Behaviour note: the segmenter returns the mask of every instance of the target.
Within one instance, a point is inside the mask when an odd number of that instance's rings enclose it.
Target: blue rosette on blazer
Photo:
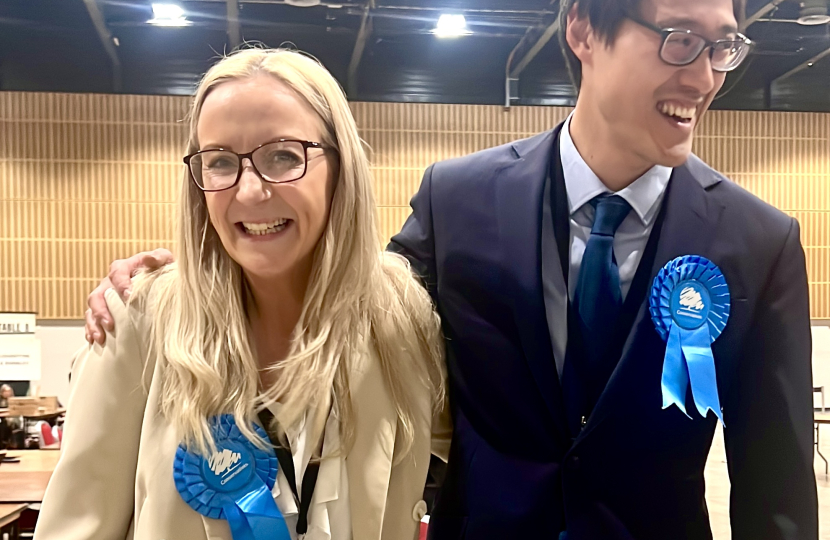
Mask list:
[[[675,404],[685,415],[691,417],[686,410],[686,397],[689,386],[698,412],[705,417],[711,409],[723,424],[723,418],[718,395],[715,365],[711,345],[722,333],[728,321],[730,310],[730,293],[724,275],[716,265],[704,257],[687,255],[672,260],[661,269],[654,281],[650,296],[650,313],[657,331],[667,344],[661,379],[663,410]]]
[[[234,540],[290,540],[290,535],[284,519],[278,508],[271,492],[275,484],[278,470],[278,461],[272,448],[262,449],[256,446],[241,433],[232,415],[227,414],[211,418],[211,424],[216,450],[208,457],[189,451],[182,443],[177,450],[174,462],[174,479],[176,487],[184,501],[193,509],[206,517],[228,521]],[[267,435],[259,425],[253,425],[256,434],[267,442]]]

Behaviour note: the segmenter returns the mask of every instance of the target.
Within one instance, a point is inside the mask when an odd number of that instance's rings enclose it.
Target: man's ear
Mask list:
[[[569,47],[582,64],[590,64],[595,44],[593,38],[593,29],[587,16],[580,17],[577,10],[577,6],[575,3],[569,11],[567,19],[566,38]]]

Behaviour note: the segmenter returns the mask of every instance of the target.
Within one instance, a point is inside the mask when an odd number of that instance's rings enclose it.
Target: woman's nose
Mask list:
[[[271,193],[267,182],[263,181],[250,160],[245,158],[242,163],[242,170],[238,185],[237,195],[237,199],[241,202],[248,204],[255,204],[270,198]]]

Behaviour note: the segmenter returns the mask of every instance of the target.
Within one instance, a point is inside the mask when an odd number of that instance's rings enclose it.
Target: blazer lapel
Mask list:
[[[663,203],[665,207],[665,216],[649,281],[650,285],[664,265],[677,257],[685,255],[700,255],[706,257],[710,246],[717,234],[718,226],[724,206],[707,195],[707,190],[723,180],[693,154],[684,165],[675,169],[670,184],[670,188]],[[605,417],[615,405],[613,397],[615,381],[622,369],[644,369],[643,362],[655,363],[654,369],[662,370],[663,356],[647,358],[641,352],[645,349],[636,345],[643,339],[657,335],[649,315],[648,300],[649,287],[641,304],[622,351],[621,358],[597,404],[590,420],[581,434],[580,438],[588,435]]]
[[[233,540],[231,532],[227,521],[208,518],[204,516],[202,516],[206,536],[208,540]]]
[[[508,292],[523,352],[536,384],[555,424],[563,434],[567,432],[561,388],[555,364],[545,309],[541,267],[542,206],[545,181],[548,175],[552,148],[560,127],[546,133],[514,144],[516,159],[498,172],[495,179],[497,199],[497,219],[503,267],[511,277]]]
[[[385,382],[380,364],[372,345],[367,342],[364,355],[351,359],[349,367],[349,386],[357,417],[352,445],[345,459],[348,482],[349,503],[353,537],[357,539],[381,540],[385,515],[397,434],[397,415]]]

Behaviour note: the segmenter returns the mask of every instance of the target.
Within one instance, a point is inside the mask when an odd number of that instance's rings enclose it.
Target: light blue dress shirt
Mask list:
[[[551,177],[546,183],[544,191],[542,239],[542,268],[544,299],[548,324],[558,373],[561,378],[567,344],[567,300],[573,298],[586,245],[589,238],[594,216],[594,207],[588,203],[600,194],[612,193],[589,167],[578,151],[569,133],[572,114],[565,122],[559,138],[561,161],[563,169],[570,216],[569,275],[567,294],[558,254],[553,226],[553,210],[550,206]],[[664,194],[672,173],[672,168],[656,165],[627,187],[616,193],[630,204],[632,210],[619,227],[614,237],[614,253],[619,268],[622,297],[626,297],[641,259],[661,206]]]

